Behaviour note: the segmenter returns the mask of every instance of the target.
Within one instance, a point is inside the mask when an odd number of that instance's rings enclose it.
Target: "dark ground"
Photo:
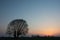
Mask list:
[[[60,37],[21,37],[17,38],[9,37],[0,37],[0,40],[60,40]]]

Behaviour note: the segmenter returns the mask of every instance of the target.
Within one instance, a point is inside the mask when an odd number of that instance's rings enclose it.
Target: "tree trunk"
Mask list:
[[[14,37],[16,37],[16,31],[14,31]]]

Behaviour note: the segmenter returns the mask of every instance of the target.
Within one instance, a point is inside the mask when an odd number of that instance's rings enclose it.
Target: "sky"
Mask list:
[[[59,34],[60,36],[60,30],[59,32],[60,28],[60,0],[0,0],[0,34],[2,34],[6,32],[7,26],[9,23],[10,22],[15,19],[22,19],[26,20],[29,26],[28,25],[29,30],[29,34],[33,34],[44,35],[54,35]]]

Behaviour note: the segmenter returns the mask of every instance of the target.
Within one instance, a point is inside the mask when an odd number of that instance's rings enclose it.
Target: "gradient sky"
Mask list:
[[[60,0],[0,0],[0,33],[2,33],[6,32],[6,29],[9,22],[15,19],[22,19],[26,20],[29,26],[29,34],[33,34],[44,35],[49,35],[60,34],[60,30],[59,32],[60,28]]]

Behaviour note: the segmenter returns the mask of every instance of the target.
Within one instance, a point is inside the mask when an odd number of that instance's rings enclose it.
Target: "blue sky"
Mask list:
[[[0,0],[0,31],[1,29],[0,33],[5,32],[8,24],[9,22],[15,19],[25,19],[27,22],[29,26],[29,33],[38,34],[40,34],[41,31],[46,32],[44,30],[51,28],[54,30],[60,29],[59,25],[60,27],[60,0]],[[57,33],[57,32],[56,31],[56,33]],[[59,33],[60,33],[60,32],[59,31]]]

